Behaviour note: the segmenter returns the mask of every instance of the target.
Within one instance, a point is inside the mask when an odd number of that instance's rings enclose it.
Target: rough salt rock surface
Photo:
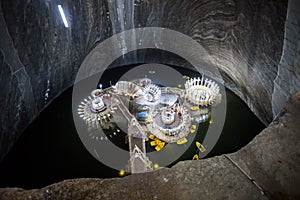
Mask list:
[[[300,199],[300,192],[297,186],[300,184],[300,150],[299,146],[300,136],[300,124],[298,123],[300,116],[300,91],[292,96],[278,120],[273,122],[263,131],[249,144],[239,151],[235,153],[197,161],[188,161],[180,162],[170,169],[163,169],[148,173],[131,175],[123,178],[105,179],[82,179],[66,180],[46,187],[41,189],[25,190],[18,188],[6,188],[0,189],[0,199],[107,199],[218,199]]]
[[[210,62],[218,67],[224,78],[225,85],[230,88],[245,101],[255,114],[266,124],[272,120],[272,113],[271,98],[278,65],[280,59],[283,42],[284,26],[287,2],[283,0],[272,1],[264,0],[235,0],[202,0],[198,1],[182,0],[175,0],[160,1],[156,0],[100,1],[75,1],[67,0],[62,3],[71,26],[67,29],[63,26],[55,1],[19,1],[1,0],[0,17],[0,83],[1,87],[0,94],[1,108],[0,125],[0,161],[5,155],[24,129],[55,97],[72,84],[80,65],[88,53],[100,42],[118,32],[134,28],[150,26],[163,27],[179,31],[195,39],[211,55]],[[123,64],[155,62],[176,64],[176,60],[170,61],[169,57],[159,56],[144,56],[140,57],[135,55],[123,61]]]
[[[287,17],[285,24],[285,30],[283,51],[281,59],[278,68],[276,79],[274,81],[274,90],[272,96],[272,106],[274,118],[279,113],[287,100],[289,96],[300,89],[300,27],[300,1],[296,0],[289,0],[288,8]]]

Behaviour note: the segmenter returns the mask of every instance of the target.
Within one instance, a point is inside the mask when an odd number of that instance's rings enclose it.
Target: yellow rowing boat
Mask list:
[[[196,141],[196,144],[197,148],[201,151],[199,152],[203,152],[202,153],[206,151],[206,149],[200,142]]]

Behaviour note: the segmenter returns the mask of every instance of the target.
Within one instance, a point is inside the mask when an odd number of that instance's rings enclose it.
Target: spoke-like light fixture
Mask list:
[[[70,27],[69,26],[65,15],[63,9],[61,5],[58,5],[58,7],[61,17],[66,28]]]

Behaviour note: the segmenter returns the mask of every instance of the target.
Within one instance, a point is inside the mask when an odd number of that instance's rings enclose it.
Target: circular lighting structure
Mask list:
[[[205,80],[203,76],[202,77],[194,78],[187,80],[185,84],[186,94],[186,96],[187,100],[194,104],[202,106],[207,106],[211,105],[215,102],[220,90],[218,84],[217,84],[213,81],[206,78]]]
[[[83,118],[90,128],[94,129],[98,129],[107,124],[110,123],[112,116],[108,107],[110,103],[110,95],[101,93],[98,93],[101,91],[97,90],[95,90],[91,92],[91,96],[88,96],[88,99],[84,99],[84,101],[82,101],[78,107],[78,113],[81,118]]]
[[[163,107],[159,108],[154,111],[153,110],[152,120],[152,124],[151,124],[147,126],[151,133],[158,138],[163,141],[169,143],[173,143],[178,141],[183,138],[184,138],[189,134],[191,123],[191,117],[189,113],[185,108],[185,107],[179,105],[175,105],[171,107]]]
[[[192,112],[190,108],[193,104],[200,105],[211,105],[217,99],[214,95],[215,88],[213,82],[206,82],[210,84],[193,84],[198,81],[195,79],[185,85],[185,89],[177,88],[179,84],[178,81],[182,79],[181,87],[183,86],[185,81],[180,73],[178,78],[168,72],[163,73],[167,67],[159,67],[143,68],[141,74],[144,76],[136,76],[136,73],[132,73],[136,79],[149,78],[160,85],[166,86],[164,90],[152,84],[148,81],[135,82],[129,81],[135,79],[124,79],[113,86],[106,90],[97,89],[90,97],[81,103],[82,99],[88,95],[88,91],[96,89],[103,74],[109,66],[117,59],[130,52],[142,49],[157,49],[171,52],[181,57],[189,63],[200,73],[213,78],[223,84],[222,78],[213,59],[199,43],[188,36],[173,30],[157,27],[144,27],[121,32],[102,42],[91,51],[82,64],[77,74],[73,89],[72,105],[74,110],[78,109],[78,115],[73,113],[75,125],[80,138],[87,149],[96,159],[109,166],[118,170],[123,169],[129,171],[126,166],[132,157],[132,153],[119,147],[108,140],[102,144],[91,141],[86,126],[82,119],[87,123],[102,124],[108,118],[109,123],[114,123],[120,128],[116,118],[121,115],[130,116],[130,123],[124,123],[125,126],[132,125],[128,128],[139,135],[145,135],[142,130],[147,126],[149,133],[157,136],[166,142],[171,143],[177,142],[190,132],[192,116]],[[201,143],[205,146],[206,152],[199,152],[199,158],[205,157],[214,146],[218,140],[224,123],[226,107],[218,106],[211,108],[212,113],[209,119],[215,122],[209,126],[205,137]],[[167,166],[179,158],[184,152],[186,148],[172,148],[172,143],[160,151],[145,152],[143,148],[139,148],[143,151],[135,153],[139,158],[146,160],[147,156],[154,163],[159,163],[159,166]],[[161,121],[161,125],[148,119],[139,125],[131,122],[133,122],[131,114],[130,103],[121,105],[119,101],[106,101],[120,94],[122,96],[120,100],[129,98],[133,101],[142,102],[144,99],[149,105],[153,112],[149,113],[142,112],[134,116],[139,116],[142,120],[149,114],[151,119],[153,117]],[[171,105],[169,100],[168,91],[174,92],[182,97],[178,102],[181,108],[174,109],[174,122],[172,118],[173,112],[163,111],[166,107]],[[94,131],[103,132],[104,127],[102,125]],[[194,141],[189,139],[185,146],[191,146]],[[129,105],[128,112],[122,112],[124,107]],[[202,116],[198,121],[205,120],[206,116]],[[193,111],[195,116],[198,116],[198,111]],[[221,87],[222,97],[225,89]],[[172,155],[168,154],[168,150],[172,150]],[[157,111],[157,118],[153,115]],[[181,116],[176,112],[180,110]],[[137,44],[136,41],[144,41]],[[223,101],[221,105],[227,105]],[[161,104],[161,106],[156,107],[157,104]],[[163,136],[170,138],[163,139]],[[113,107],[110,103],[115,103]],[[193,93],[194,88],[197,92]],[[174,81],[175,85],[170,83]],[[105,138],[102,133],[101,137]],[[101,97],[101,100],[96,98]],[[163,114],[166,118],[162,117]]]

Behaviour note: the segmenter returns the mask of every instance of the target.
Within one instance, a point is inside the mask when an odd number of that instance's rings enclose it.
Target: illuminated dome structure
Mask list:
[[[107,125],[110,121],[112,117],[110,113],[109,104],[110,106],[110,95],[108,94],[103,93],[103,91],[99,89],[98,89],[91,91],[91,96],[88,96],[88,99],[84,99],[81,103],[78,108],[78,112],[79,116],[85,120],[85,121],[89,126],[89,128],[101,128],[101,126],[103,126]]]
[[[204,106],[208,106],[213,104],[215,102],[220,90],[218,84],[217,84],[213,81],[206,78],[205,80],[203,76],[200,78],[201,77],[193,78],[191,79],[186,81],[185,85],[186,93],[186,97],[188,101],[196,105]]]
[[[91,102],[91,110],[96,113],[101,111],[105,109],[106,107],[101,97],[98,97],[94,98]]]
[[[161,114],[161,118],[162,122],[166,125],[168,125],[172,124],[175,120],[175,111],[173,109],[169,108],[165,109],[164,109]]]
[[[140,87],[137,85],[131,82],[125,81],[118,81],[114,88],[116,92],[121,95],[128,96],[134,98],[135,98],[139,97],[143,95],[143,93]]]
[[[158,100],[160,98],[161,94],[161,89],[157,86],[153,84],[149,84],[144,88],[143,92],[145,96],[144,96],[146,100],[150,102],[154,102]]]
[[[181,139],[186,137],[189,133],[190,128],[191,124],[191,118],[189,113],[184,107],[177,104],[171,107],[162,107],[154,111],[152,116],[153,118],[152,124],[148,126],[148,128],[152,134],[161,140],[169,143],[173,143],[178,141]]]

